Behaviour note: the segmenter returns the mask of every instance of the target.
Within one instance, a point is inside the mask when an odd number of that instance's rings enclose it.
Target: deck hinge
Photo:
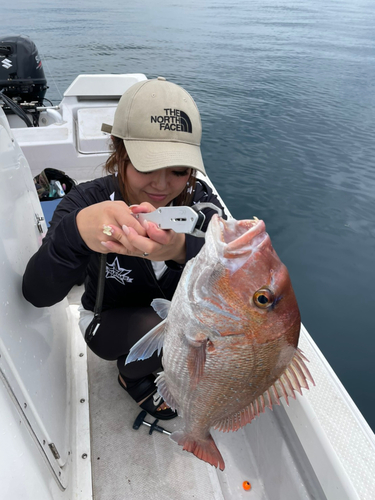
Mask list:
[[[56,460],[60,458],[60,455],[54,443],[50,443],[49,445],[49,449],[50,448],[53,455]]]
[[[44,217],[40,216],[37,214],[35,214],[35,217],[38,229],[40,233],[43,233],[43,227],[41,223],[43,220],[44,222]]]

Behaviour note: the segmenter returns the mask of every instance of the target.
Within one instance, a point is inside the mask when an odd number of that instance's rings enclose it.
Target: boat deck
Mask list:
[[[280,495],[283,490],[289,499],[325,499],[324,495],[308,462],[297,440],[291,435],[292,429],[284,427],[282,415],[284,408],[277,408],[274,413],[268,412],[246,429],[230,434],[214,434],[226,462],[226,470],[221,472],[184,451],[166,435],[155,432],[149,436],[148,428],[142,425],[136,432],[131,426],[139,413],[138,407],[117,382],[117,363],[102,360],[88,351],[88,369],[90,396],[91,455],[94,496],[95,500],[104,500],[122,498],[157,500],[161,497],[172,500],[199,499],[216,500],[249,498],[249,493],[243,490],[242,482],[247,479],[252,485],[252,500],[287,498]],[[182,419],[178,418],[171,421],[159,421],[159,425],[172,432],[182,426]],[[284,440],[286,433],[293,448],[286,448]],[[287,460],[289,470],[287,475],[284,470]],[[148,416],[146,420],[151,423],[155,420]],[[289,487],[292,481],[294,488]]]
[[[281,498],[295,500],[326,499],[325,495],[285,411],[284,406],[276,407],[273,412],[266,408],[266,413],[239,431],[231,433],[212,432],[226,463],[226,469],[222,472],[184,451],[166,435],[156,432],[150,435],[147,427],[142,425],[137,431],[132,428],[133,423],[140,411],[138,407],[117,382],[117,363],[100,359],[90,351],[86,349],[88,365],[90,429],[93,494],[94,500],[105,500],[123,498],[157,500],[161,497],[168,500],[202,499],[209,500],[249,499],[249,491],[243,490],[242,483],[246,480],[252,484],[251,495],[252,500],[267,500]],[[179,417],[170,421],[159,421],[159,425],[171,432],[183,426],[183,420]],[[69,296],[70,307],[76,310],[82,289],[77,287]],[[150,424],[155,420],[147,415],[146,419]]]
[[[90,396],[90,413],[92,448],[93,487],[95,500],[104,500],[122,498],[130,498],[134,500],[152,499],[192,499],[223,500],[219,486],[212,467],[185,452],[164,434],[156,432],[149,436],[149,429],[143,425],[136,431],[132,429],[132,425],[140,410],[117,382],[117,370],[116,363],[102,360],[90,352],[88,356]],[[180,427],[183,419],[178,418],[171,421],[159,421],[159,424],[171,432]],[[155,420],[149,416],[145,419],[151,423]]]

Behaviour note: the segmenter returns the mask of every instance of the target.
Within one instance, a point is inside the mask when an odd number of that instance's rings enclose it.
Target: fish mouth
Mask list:
[[[265,223],[255,217],[253,219],[241,220],[231,219],[227,221],[218,216],[214,216],[213,221],[215,226],[214,231],[219,235],[219,240],[224,246],[224,257],[229,258],[246,253],[253,252],[270,243],[270,239],[265,229]]]

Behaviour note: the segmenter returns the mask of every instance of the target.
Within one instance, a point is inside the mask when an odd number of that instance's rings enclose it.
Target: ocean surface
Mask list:
[[[185,87],[194,97],[201,112],[204,132],[202,149],[207,171],[235,218],[264,218],[276,251],[289,269],[305,325],[370,425],[375,429],[375,39],[375,2],[371,0],[192,0],[185,2],[174,0],[103,1],[93,0],[14,0],[2,4],[2,36],[26,33],[36,43],[43,62],[49,86],[47,97],[56,103],[72,80],[80,73],[144,73],[149,78],[162,76]]]

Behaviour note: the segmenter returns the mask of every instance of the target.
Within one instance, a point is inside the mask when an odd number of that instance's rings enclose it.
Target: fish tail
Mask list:
[[[193,453],[198,458],[218,468],[223,471],[225,467],[224,461],[210,433],[206,439],[198,439],[188,434],[183,430],[179,430],[172,433],[170,437],[187,451]]]

